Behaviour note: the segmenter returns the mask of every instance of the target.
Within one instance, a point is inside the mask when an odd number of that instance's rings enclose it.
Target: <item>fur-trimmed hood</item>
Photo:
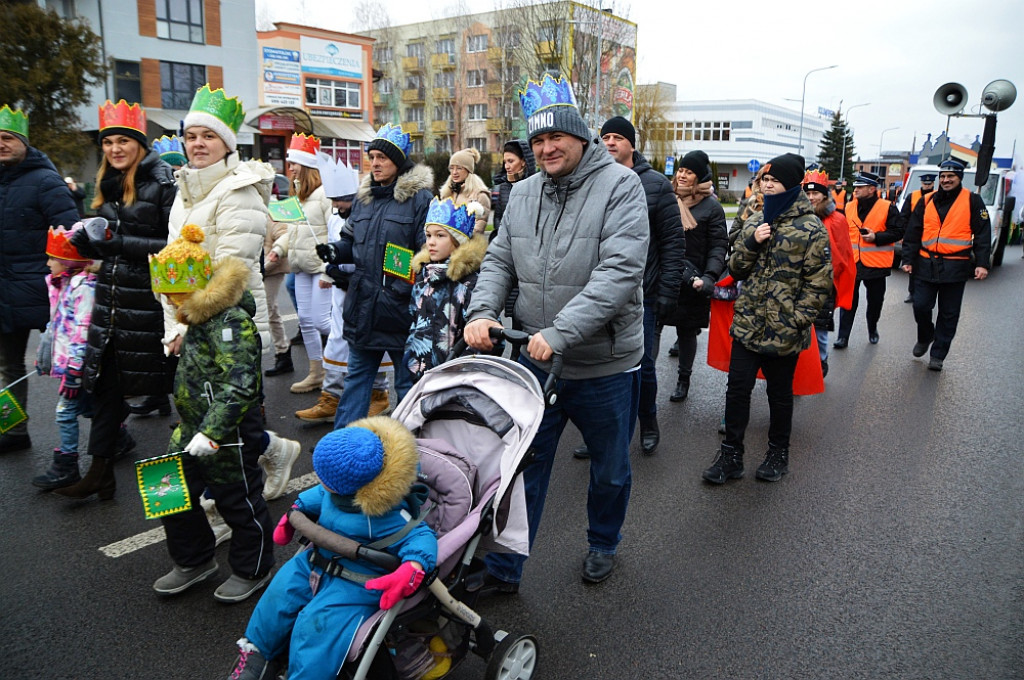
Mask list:
[[[448,261],[447,278],[452,281],[457,282],[469,275],[479,271],[489,242],[488,238],[482,234],[478,234],[468,242],[457,247],[452,254]],[[425,244],[415,256],[412,263],[412,271],[419,272],[422,266],[429,263],[430,259],[427,244]]]
[[[405,497],[416,480],[419,460],[418,450],[414,436],[401,422],[386,416],[378,416],[361,419],[350,423],[348,427],[361,427],[369,430],[379,437],[383,445],[384,459],[382,470],[373,480],[362,487],[354,494],[354,502],[367,515],[373,517],[382,516],[397,506]]]
[[[421,189],[426,189],[433,192],[434,184],[434,178],[432,170],[424,164],[416,164],[408,171],[399,175],[394,184],[394,200],[399,203],[403,203],[410,199]],[[372,180],[372,173],[367,173],[361,181],[357,194],[357,200],[364,204],[369,204],[373,198],[371,191],[373,187]]]
[[[837,209],[834,199],[829,196],[827,199],[820,202],[814,207],[814,213],[823,221]]]
[[[205,322],[226,309],[239,304],[246,290],[249,278],[249,269],[241,259],[229,255],[214,265],[214,272],[207,286],[191,294],[177,310],[177,318],[179,322],[190,325],[197,325]],[[246,309],[251,315],[255,315],[255,305],[250,296],[251,309]]]

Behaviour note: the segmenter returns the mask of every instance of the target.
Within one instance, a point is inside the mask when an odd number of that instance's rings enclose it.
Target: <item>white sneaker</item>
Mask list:
[[[270,438],[269,446],[259,460],[265,474],[265,479],[263,495],[266,500],[273,500],[283,495],[291,475],[292,468],[300,453],[301,449],[300,444],[296,441],[280,437],[273,432],[267,431]]]
[[[219,545],[232,537],[232,529],[226,523],[216,507],[215,502],[211,499],[203,497],[200,502],[206,514],[207,518],[215,536],[215,545]]]

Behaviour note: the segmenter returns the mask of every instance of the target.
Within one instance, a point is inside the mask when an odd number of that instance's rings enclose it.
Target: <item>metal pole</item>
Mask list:
[[[879,165],[880,175],[883,179],[883,182],[887,182],[887,174],[885,171],[885,166],[883,158],[883,150],[882,143],[886,132],[900,129],[898,127],[891,127],[893,128],[884,129],[881,133],[879,147]],[[887,185],[882,187],[887,189]]]
[[[855,108],[870,105],[870,103],[863,103],[852,106],[847,110],[846,119],[843,128],[844,133],[842,146],[839,181],[844,181],[845,177],[845,157],[846,137],[848,129],[850,111],[851,111]]]
[[[816,72],[835,68],[839,65],[833,65],[825,67],[817,68],[807,72],[804,77],[801,101],[801,106],[798,143],[798,151],[799,155],[803,156],[802,142],[803,128],[806,85],[807,79],[810,74]]]
[[[595,94],[594,127],[597,128],[602,121],[600,120],[601,84],[601,62],[602,50],[603,28],[603,12],[599,15],[598,26],[597,53]]]

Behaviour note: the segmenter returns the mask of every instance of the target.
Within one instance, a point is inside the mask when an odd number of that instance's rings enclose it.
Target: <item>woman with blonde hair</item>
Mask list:
[[[441,188],[439,194],[440,199],[450,198],[456,206],[475,201],[481,204],[484,209],[483,216],[477,218],[474,230],[474,235],[482,234],[486,229],[487,217],[491,209],[491,195],[490,190],[481,178],[474,173],[476,164],[481,158],[479,150],[473,148],[466,148],[455,153],[450,157],[449,168],[450,175]]]

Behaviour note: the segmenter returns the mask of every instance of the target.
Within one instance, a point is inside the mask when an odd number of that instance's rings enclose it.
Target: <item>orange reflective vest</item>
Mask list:
[[[894,260],[895,244],[879,246],[873,243],[866,242],[860,232],[860,228],[864,227],[876,233],[886,231],[886,222],[891,202],[883,199],[878,198],[862,224],[858,214],[858,202],[855,198],[846,207],[845,211],[850,229],[850,236],[854,254],[854,261],[861,263],[866,267],[875,268],[891,268]]]
[[[844,210],[846,202],[846,192],[843,190],[836,190],[831,194],[835,202],[837,210]]]
[[[928,258],[938,256],[947,259],[969,259],[973,243],[973,233],[971,229],[970,191],[963,188],[947,212],[944,220],[940,218],[932,200],[926,199],[924,212],[920,256]]]
[[[928,195],[926,194],[922,194],[921,189],[913,191],[910,198],[911,204],[911,212],[916,209],[917,204],[922,197],[922,195]],[[927,193],[932,193],[931,191]]]

